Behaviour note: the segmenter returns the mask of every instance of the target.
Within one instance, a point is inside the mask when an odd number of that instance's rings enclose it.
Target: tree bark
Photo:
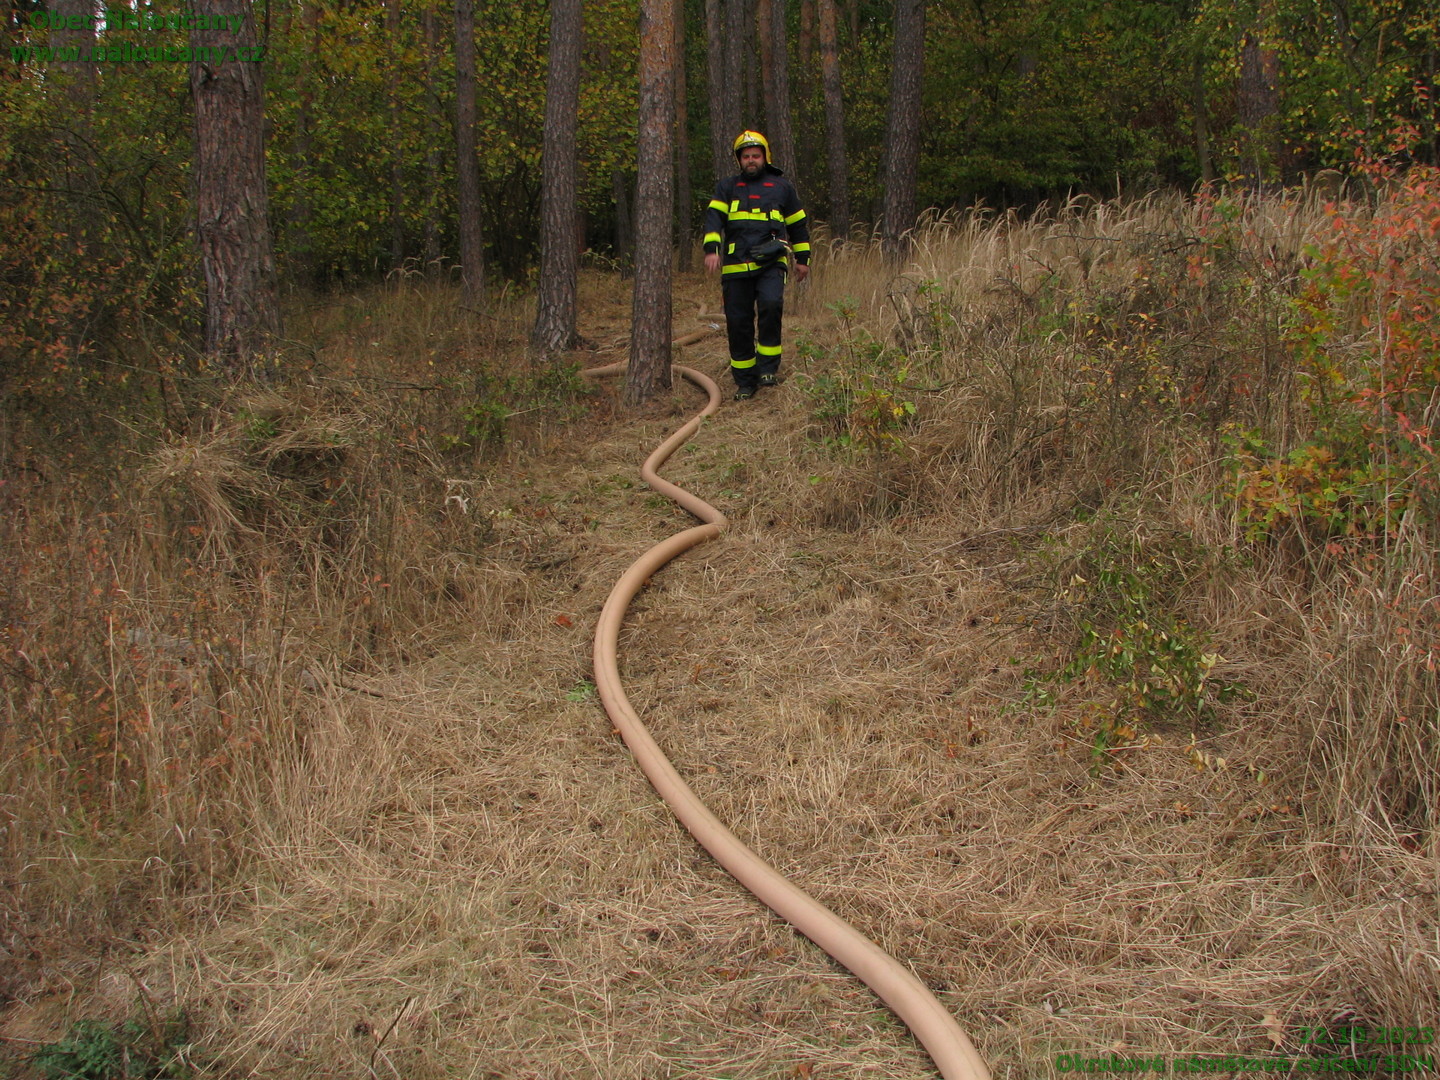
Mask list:
[[[443,108],[440,103],[436,64],[425,64],[425,95],[424,126],[426,151],[424,204],[426,209],[423,230],[423,260],[426,274],[431,276],[438,268],[441,256],[438,224],[440,205],[441,147],[441,132],[443,124]],[[433,0],[424,0],[422,11],[422,31],[427,58],[440,56],[440,29]]]
[[[531,345],[540,356],[554,356],[574,347],[576,334],[576,300],[578,261],[574,232],[574,211],[577,195],[577,160],[576,139],[583,26],[581,0],[551,0],[542,171],[541,217],[541,246],[536,318]]]
[[[291,151],[291,167],[297,183],[288,223],[289,259],[293,273],[312,284],[320,282],[321,274],[316,256],[313,232],[314,204],[311,168],[313,160],[314,88],[318,80],[314,73],[314,59],[321,50],[318,7],[314,0],[301,0],[299,7],[300,31],[296,38],[305,44],[298,59],[296,116]]]
[[[740,125],[745,128],[764,130],[764,110],[768,103],[762,103],[761,66],[756,20],[755,0],[725,0],[728,10],[732,9],[738,13],[739,33],[737,37],[738,47],[738,70],[742,95]]]
[[[405,190],[403,171],[403,141],[404,127],[401,120],[400,81],[403,72],[392,68],[387,86],[389,121],[389,150],[391,270],[402,268],[405,258],[404,196]],[[387,60],[393,65],[401,47],[401,0],[384,0],[384,22],[387,39],[397,51],[387,55]]]
[[[850,225],[848,182],[848,158],[845,141],[844,116],[835,0],[819,0],[819,31],[823,84],[827,168],[830,205],[830,224],[835,237],[841,241],[848,236]]]
[[[731,144],[739,132],[738,121],[738,108],[733,116],[728,109],[730,98],[729,86],[733,75],[726,67],[725,42],[725,25],[720,0],[705,0],[707,71],[709,90],[709,112],[712,155],[716,181],[735,171]]]
[[[890,101],[885,150],[885,175],[882,232],[882,247],[888,258],[900,258],[908,247],[908,234],[915,224],[923,71],[925,11],[924,0],[895,0],[894,9],[895,34]]]
[[[475,306],[484,302],[484,246],[481,213],[480,177],[476,143],[476,59],[473,0],[455,0],[454,13],[456,32],[455,54],[456,68],[456,104],[455,109],[460,253],[462,276],[466,301]]]
[[[773,115],[766,116],[771,130],[767,132],[778,163],[797,187],[800,181],[791,114],[791,104],[788,30],[784,0],[761,0],[772,10],[769,22],[771,60],[767,66],[772,72],[771,85],[767,90],[767,110],[773,109]]]
[[[798,44],[798,58],[802,70],[808,70],[814,64],[815,42],[816,0],[801,0],[800,9]]]
[[[746,19],[749,9],[748,0],[722,0],[722,8],[725,16],[723,45],[725,72],[725,111],[727,139],[727,148],[743,128],[754,121],[744,113],[748,45],[753,39],[753,20]]]
[[[260,63],[226,59],[215,63],[190,63],[190,82],[194,108],[194,174],[197,230],[207,288],[205,350],[234,377],[248,369],[281,329],[265,171],[263,82]],[[252,48],[256,42],[250,0],[197,0],[192,10],[206,25],[223,25],[226,29],[190,31],[190,47],[227,51]]]
[[[758,69],[761,75],[760,107],[749,110],[747,126],[769,133],[769,140],[773,151],[775,145],[772,110],[774,99],[773,32],[773,0],[755,0],[755,26],[758,49]]]
[[[1243,131],[1241,171],[1245,183],[1257,187],[1269,176],[1274,176],[1280,163],[1279,144],[1274,122],[1279,110],[1278,87],[1278,59],[1274,49],[1264,45],[1258,31],[1248,31],[1242,40],[1237,108],[1237,118]]]
[[[682,9],[676,11],[675,23],[675,160],[677,237],[679,248],[678,270],[687,274],[692,269],[694,252],[693,234],[694,212],[689,160],[687,86],[684,13]]]
[[[672,139],[674,119],[674,86],[675,0],[640,0],[640,77],[638,145],[638,189],[636,203],[636,250],[631,343],[624,401],[631,405],[643,403],[671,385],[672,292]]]

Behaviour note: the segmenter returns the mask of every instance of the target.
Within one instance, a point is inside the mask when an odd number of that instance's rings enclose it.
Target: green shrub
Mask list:
[[[84,1019],[75,1023],[63,1039],[43,1046],[30,1057],[30,1064],[47,1080],[159,1080],[184,1077],[191,1074],[183,1056],[188,1044],[188,1023],[181,1013],[153,1028],[137,1020],[112,1023]]]

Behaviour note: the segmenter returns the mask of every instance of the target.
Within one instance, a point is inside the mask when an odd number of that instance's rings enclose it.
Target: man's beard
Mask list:
[[[749,179],[753,179],[759,176],[764,168],[764,163],[746,166],[742,166],[742,173]]]

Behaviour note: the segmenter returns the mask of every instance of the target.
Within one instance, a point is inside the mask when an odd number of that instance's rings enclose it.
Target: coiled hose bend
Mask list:
[[[729,522],[716,508],[658,475],[657,470],[697,431],[705,417],[717,411],[722,396],[715,382],[702,373],[676,364],[673,370],[708,394],[708,404],[653,451],[641,467],[641,479],[705,523],[668,537],[638,558],[615,584],[599,616],[594,645],[594,682],[608,714],[650,782],[695,839],[742,885],[865,983],[908,1025],[946,1080],[990,1080],[989,1069],[952,1016],[917,978],[880,948],[757,856],[705,807],[662,752],[627,699],[620,680],[617,657],[618,634],[630,602],[653,574],[687,550],[718,536]],[[589,378],[622,372],[626,368],[624,362],[584,371]],[[702,331],[677,340],[677,345],[690,343],[707,333]]]

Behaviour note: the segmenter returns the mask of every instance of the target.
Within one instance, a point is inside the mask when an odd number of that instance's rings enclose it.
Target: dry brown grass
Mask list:
[[[154,449],[109,518],[90,499],[11,468],[3,520],[8,643],[0,881],[7,1006],[0,1027],[12,1061],[80,1016],[123,1017],[150,1003],[193,1015],[195,1068],[212,1076],[561,1078],[924,1077],[930,1063],[870,994],[742,892],[674,825],[631,764],[589,689],[590,628],[614,579],[646,545],[689,522],[635,481],[639,459],[694,405],[686,388],[637,418],[620,414],[607,387],[570,423],[546,408],[510,418],[507,447],[441,448],[460,391],[423,388],[523,341],[523,304],[447,328],[451,297],[404,283],[314,314],[321,364],[309,389],[221,409],[206,429]],[[1440,975],[1433,771],[1424,740],[1377,721],[1404,698],[1423,728],[1435,689],[1385,625],[1347,589],[1307,579],[1283,549],[1192,568],[1173,597],[1252,694],[1205,724],[1162,720],[1096,767],[1084,718],[1106,691],[1089,682],[1059,687],[1053,709],[1025,703],[1025,668],[1054,669],[1076,642],[1063,581],[1097,551],[1214,551],[1240,542],[1226,506],[1206,497],[1216,479],[1214,431],[1248,403],[1206,404],[1192,428],[1167,430],[1150,405],[1092,393],[1067,296],[1112,304],[1121,325],[1149,301],[1141,268],[1158,264],[1185,211],[1159,202],[1136,208],[1073,207],[1032,223],[938,225],[921,235],[914,266],[898,277],[862,248],[828,261],[792,302],[790,382],[713,418],[666,471],[731,516],[730,532],[662,572],[636,603],[620,647],[630,697],[705,800],[762,854],[913,967],[953,1009],[999,1077],[1051,1076],[1056,1053],[1266,1053],[1301,1054],[1299,1028],[1351,1017],[1376,1026],[1432,1025]],[[916,413],[890,453],[834,452],[804,379],[868,361],[852,340],[862,328],[880,345],[906,344]],[[1287,424],[1281,370],[1261,320],[1184,299],[1162,342],[1206,340],[1275,372],[1263,422]],[[629,297],[598,275],[585,280],[585,333],[608,363],[621,349]],[[1306,211],[1255,205],[1253,244],[1279,252],[1270,289],[1292,270]],[[677,329],[714,306],[713,282],[683,281]],[[1157,355],[1146,336],[1111,334],[1118,371]],[[686,350],[691,363],[724,374],[719,337]],[[1059,295],[1057,323],[1025,323]],[[1404,821],[1385,788],[1412,791]]]

